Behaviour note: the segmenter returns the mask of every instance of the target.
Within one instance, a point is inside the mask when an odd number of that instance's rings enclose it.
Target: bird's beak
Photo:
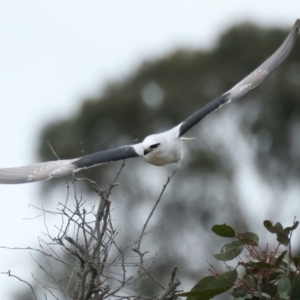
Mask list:
[[[145,149],[144,152],[144,156],[145,156],[149,153],[153,151],[153,149],[147,148],[149,149]]]
[[[181,139],[183,142],[187,142],[192,140],[196,140],[196,137],[186,138],[188,137],[181,137]]]

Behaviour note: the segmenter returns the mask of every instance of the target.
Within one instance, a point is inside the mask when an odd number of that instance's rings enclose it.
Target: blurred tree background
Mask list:
[[[178,275],[183,284],[182,288],[191,288],[208,268],[207,260],[218,266],[210,253],[218,253],[220,243],[210,231],[212,225],[227,223],[239,230],[247,229],[256,230],[261,229],[264,218],[281,221],[280,216],[286,210],[290,211],[292,216],[298,215],[300,190],[298,183],[300,175],[300,100],[300,43],[299,38],[295,47],[288,59],[261,85],[241,99],[224,107],[204,120],[190,131],[186,136],[196,136],[197,140],[186,144],[184,152],[185,158],[184,164],[170,184],[151,222],[153,230],[145,239],[144,250],[159,254],[151,271],[165,285],[168,281],[171,268],[175,263],[179,268]],[[140,141],[149,134],[164,131],[178,124],[193,112],[229,89],[254,69],[276,50],[289,32],[281,29],[262,29],[250,24],[239,24],[223,34],[211,51],[180,49],[163,58],[143,63],[140,68],[123,80],[109,84],[104,93],[93,99],[85,99],[78,113],[69,119],[55,122],[46,126],[41,134],[39,154],[42,161],[57,159],[46,142],[50,143],[60,159],[82,156],[82,148],[86,154]],[[177,166],[156,167],[148,165],[140,158],[128,160],[119,180],[120,185],[112,196],[116,207],[122,200],[122,205],[114,212],[118,228],[122,228],[121,241],[125,247],[140,233],[141,228],[167,177]],[[111,163],[86,171],[88,177],[104,187],[108,184],[121,163]],[[54,185],[66,185],[66,180],[53,180],[45,183],[43,193],[50,195]],[[148,287],[144,294],[150,295],[155,292],[154,287]]]

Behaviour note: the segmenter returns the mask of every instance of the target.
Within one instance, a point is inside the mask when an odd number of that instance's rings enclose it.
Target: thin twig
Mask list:
[[[143,265],[144,263],[144,256],[148,251],[142,253],[140,250],[141,243],[143,238],[146,233],[146,229],[151,218],[163,195],[169,183],[180,167],[182,165],[179,165],[167,179],[166,183],[164,184],[160,194],[143,226],[141,233],[136,243],[135,248],[133,248],[133,252],[134,250],[139,256],[139,268],[137,272],[138,275],[136,289],[136,300],[140,300],[141,296],[141,290],[142,278],[145,273],[144,270],[145,270]]]
[[[0,274],[5,274],[9,276],[9,277],[13,277],[19,280],[19,281],[24,283],[28,285],[30,288],[34,296],[35,297],[33,298],[37,300],[37,298],[33,288],[31,284],[15,275],[11,274],[11,271],[10,270],[6,272],[0,272]]]
[[[162,197],[165,191],[165,190],[173,177],[176,173],[179,170],[180,166],[179,167],[175,169],[171,175],[172,176],[168,176],[166,183],[164,184],[161,192],[158,198],[149,215],[144,225],[141,233],[139,238],[137,242],[136,248],[138,248],[139,250],[141,242],[148,224],[154,212]]]

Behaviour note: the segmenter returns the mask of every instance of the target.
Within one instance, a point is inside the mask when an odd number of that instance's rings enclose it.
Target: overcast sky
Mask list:
[[[220,33],[233,24],[244,21],[249,21],[265,27],[277,26],[290,29],[300,14],[300,0],[278,1],[262,0],[240,1],[209,0],[207,1],[177,0],[164,1],[160,0],[112,1],[31,1],[27,0],[11,1],[0,0],[0,128],[1,144],[0,167],[16,166],[36,162],[37,140],[41,130],[49,121],[70,116],[76,112],[85,97],[99,93],[108,81],[118,79],[134,70],[143,60],[162,56],[177,48],[208,48],[213,46]],[[41,229],[40,219],[28,221],[22,219],[36,214],[28,204],[36,203],[39,196],[39,182],[34,184],[10,186],[0,185],[1,204],[0,219],[0,246],[34,246]],[[10,271],[22,277],[27,262],[32,263],[28,254],[15,251],[0,250],[0,272]],[[19,282],[3,275],[0,279],[0,299],[9,299],[9,291],[25,287]]]

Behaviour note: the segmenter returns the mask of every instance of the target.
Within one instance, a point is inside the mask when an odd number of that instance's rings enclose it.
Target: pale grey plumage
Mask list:
[[[289,55],[295,44],[297,34],[299,30],[300,24],[299,18],[295,23],[290,33],[276,52],[272,55],[264,62],[257,68],[247,76],[228,91],[210,102],[202,108],[194,113],[182,122],[179,135],[181,136],[187,132],[191,128],[198,123],[205,117],[209,114],[219,109],[226,104],[243,96],[249,91],[254,88],[259,84],[277,67],[281,64],[285,58]]]
[[[76,170],[76,166],[71,163],[75,160],[58,160],[56,161],[33,164],[31,165],[13,168],[6,168],[0,169],[0,183],[13,184],[29,182],[32,182],[49,179],[53,178],[66,176],[71,174]]]
[[[289,55],[295,44],[297,35],[300,25],[300,20],[297,20],[294,25],[292,30],[288,36],[282,44],[275,53],[271,56],[256,69],[250,74],[246,77],[229,91],[230,95],[229,97],[231,101],[241,97],[245,94],[251,89],[255,88],[259,84],[272,72],[274,71],[276,67],[280,65],[287,57]]]
[[[182,158],[182,143],[187,140],[181,136],[198,123],[205,117],[231,101],[239,98],[246,94],[249,90],[254,88],[259,84],[278,66],[285,60],[293,48],[296,40],[296,36],[300,26],[300,20],[297,20],[291,32],[277,51],[256,69],[227,92],[210,102],[202,108],[191,115],[180,124],[168,131],[146,137],[142,143],[112,149],[99,152],[75,159],[54,161],[13,168],[6,168],[0,169],[0,183],[8,184],[32,182],[70,175],[82,169],[88,168],[114,161],[122,160],[139,156],[143,157],[147,163],[159,166],[165,165],[170,163],[179,162]]]

